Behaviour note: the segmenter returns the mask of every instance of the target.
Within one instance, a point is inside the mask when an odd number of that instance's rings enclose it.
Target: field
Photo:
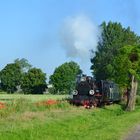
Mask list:
[[[48,105],[44,104],[42,106],[42,100],[53,99],[59,99],[64,98],[64,96],[42,95],[5,95],[0,95],[0,100],[6,104],[6,107],[0,109],[0,138],[3,140],[45,140],[43,139],[50,140],[82,140],[80,139],[87,140],[118,140],[123,139],[131,127],[140,122],[139,115],[140,117],[140,109],[139,105],[134,112],[124,112],[120,105],[116,105],[106,106],[102,108],[85,109],[82,107],[75,107],[69,104],[65,101],[58,101],[57,104]]]
[[[34,102],[42,100],[51,99],[61,99],[67,97],[66,95],[54,95],[56,96],[50,95],[44,95],[46,94],[42,95],[36,95],[28,94],[30,95],[18,94],[0,94],[0,101],[7,101],[5,102],[12,100],[18,99],[22,98],[30,100]]]

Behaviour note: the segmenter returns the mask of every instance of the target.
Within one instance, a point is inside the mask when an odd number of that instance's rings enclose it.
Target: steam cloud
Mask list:
[[[99,27],[94,24],[88,17],[84,16],[79,16],[75,17],[67,18],[64,22],[64,24],[61,30],[61,40],[62,46],[66,52],[67,56],[73,58],[79,58],[83,60],[87,59],[87,57],[89,62],[90,51],[91,49],[95,51],[96,49],[97,44],[98,40],[98,35],[99,37],[100,33]]]

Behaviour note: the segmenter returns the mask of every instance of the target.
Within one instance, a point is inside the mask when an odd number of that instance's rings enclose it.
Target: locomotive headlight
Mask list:
[[[76,91],[75,89],[72,93],[73,95],[77,95],[78,93],[77,89]]]
[[[89,93],[90,95],[94,95],[94,90],[90,90]]]

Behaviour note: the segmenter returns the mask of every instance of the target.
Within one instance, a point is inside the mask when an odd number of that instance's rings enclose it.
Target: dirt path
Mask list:
[[[123,140],[140,140],[140,124],[138,125],[133,129],[131,133],[129,133],[129,135]]]

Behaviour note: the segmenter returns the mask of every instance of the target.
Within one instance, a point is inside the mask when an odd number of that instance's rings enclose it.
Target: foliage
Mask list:
[[[24,74],[22,82],[21,87],[24,93],[28,93],[29,95],[29,93],[36,94],[42,94],[45,90],[47,86],[46,83],[46,74],[41,71],[41,69],[33,68],[31,68],[28,72]]]
[[[11,93],[15,92],[17,89],[16,87],[21,84],[22,76],[21,69],[19,65],[15,63],[10,63],[12,64],[7,64],[4,69],[2,69],[0,73],[1,85],[2,90],[7,91],[5,92]]]
[[[118,56],[114,59],[114,63],[116,67],[115,68],[116,71],[115,75],[114,80],[122,86],[126,87],[127,89],[127,104],[126,109],[127,111],[131,111],[135,109],[135,105],[137,89],[138,85],[138,79],[140,79],[140,49],[140,45],[135,46],[135,45],[131,46],[125,46],[121,48]]]
[[[56,91],[55,87],[50,87],[52,88],[48,88],[48,93],[46,94],[49,94],[56,95]]]
[[[32,66],[33,65],[29,64],[28,60],[24,58],[20,59],[18,58],[16,59],[15,59],[14,63],[18,64],[21,68],[22,72],[27,72]]]
[[[137,95],[136,101],[136,105],[140,106],[140,95]]]
[[[121,48],[119,52],[120,52],[118,56],[114,59],[114,65],[116,70],[114,80],[122,86],[129,87],[130,87],[131,77],[133,75],[137,78],[135,79],[140,79],[140,45],[132,46],[128,45],[130,46],[125,46]]]
[[[140,38],[133,32],[131,31],[129,27],[127,29],[123,28],[121,24],[119,23],[115,23],[109,22],[107,25],[104,21],[101,25],[102,33],[99,42],[98,41],[97,51],[96,51],[94,56],[91,60],[92,65],[91,68],[95,77],[98,80],[105,79],[113,80],[116,76],[117,71],[116,70],[114,64],[114,59],[119,53],[119,49],[127,45],[135,45],[139,43],[140,42]]]
[[[137,94],[140,95],[140,79],[138,82],[138,90]]]
[[[72,61],[71,62],[67,62],[63,64],[56,68],[53,74],[53,75],[50,76],[50,83],[52,83],[56,90],[56,95],[58,91],[61,92],[66,93],[64,94],[68,93],[68,91],[72,90],[74,88],[75,84],[75,82],[77,74],[81,73],[81,72],[80,68],[78,64]]]

